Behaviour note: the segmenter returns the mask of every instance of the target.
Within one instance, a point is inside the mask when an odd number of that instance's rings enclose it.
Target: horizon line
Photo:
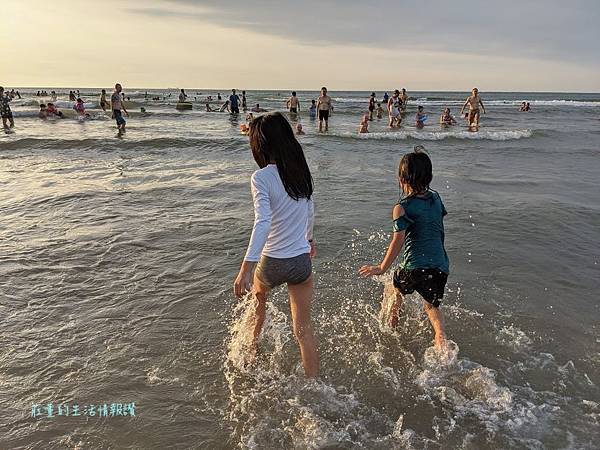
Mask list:
[[[287,92],[298,91],[312,91],[319,92],[320,88],[311,89],[297,88],[245,88],[245,89],[234,87],[235,88],[189,87],[182,87],[187,90],[201,90],[220,91],[227,92],[236,89],[236,91],[283,91]],[[487,90],[479,88],[479,92],[498,93],[525,93],[548,94],[600,94],[600,91],[563,91],[531,90]],[[10,86],[10,88],[4,87],[5,91],[12,89],[107,89],[106,86],[85,86],[81,87],[63,86]],[[383,89],[332,89],[328,87],[328,92],[392,92],[397,88],[387,90]],[[470,92],[472,89],[458,90],[417,89],[412,90],[406,89],[410,92],[429,92],[452,93],[459,93]],[[180,87],[145,87],[133,86],[126,89],[144,90],[178,90],[183,89]],[[115,88],[113,84],[109,89]]]

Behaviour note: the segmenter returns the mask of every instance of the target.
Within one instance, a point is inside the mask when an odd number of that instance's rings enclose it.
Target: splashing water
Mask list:
[[[557,383],[581,383],[586,388],[590,385],[571,363],[560,366],[547,357],[524,354],[520,345],[515,354],[526,357],[525,361],[491,368],[470,360],[453,340],[441,351],[432,346],[433,333],[418,296],[406,296],[403,302],[397,327],[391,329],[389,322],[396,298],[390,277],[376,277],[375,283],[365,281],[358,289],[353,273],[336,262],[322,265],[337,274],[333,282],[324,277],[319,283],[313,318],[318,335],[322,367],[321,379],[308,380],[304,377],[297,346],[293,340],[288,313],[277,306],[287,301],[286,290],[277,290],[267,303],[265,326],[259,340],[259,349],[252,365],[247,362],[253,345],[254,299],[248,296],[237,304],[232,315],[224,369],[230,392],[229,407],[223,418],[232,425],[231,445],[241,448],[265,449],[276,448],[369,448],[373,449],[443,447],[463,448],[508,447],[542,448],[556,441],[564,442],[565,446],[574,438],[556,432],[551,424],[564,418],[563,406],[567,397],[541,388],[537,390],[513,374],[548,369],[556,373]],[[457,321],[484,321],[485,316],[455,303],[444,308],[450,336],[454,336]],[[360,240],[387,240],[385,233],[363,237],[357,233],[356,240],[347,246],[353,258],[358,258],[363,250]],[[577,410],[587,411],[584,421],[589,426],[598,415],[597,401],[573,406]],[[530,344],[516,329],[499,325],[493,332],[501,339],[505,336],[518,336],[523,344]],[[449,296],[460,296],[461,288],[448,288]],[[576,441],[585,449],[587,442]]]

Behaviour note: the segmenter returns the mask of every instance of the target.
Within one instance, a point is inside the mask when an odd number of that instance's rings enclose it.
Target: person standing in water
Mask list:
[[[319,372],[319,356],[311,322],[311,306],[313,295],[312,258],[316,256],[316,247],[313,237],[314,210],[312,177],[301,146],[297,140],[290,124],[281,113],[276,112],[257,117],[250,123],[249,137],[252,154],[259,168],[251,177],[251,186],[254,204],[255,220],[247,251],[234,284],[234,294],[240,298],[251,291],[255,299],[255,321],[253,325],[253,351],[255,351],[265,318],[266,301],[270,290],[282,284],[287,284],[289,295],[294,334],[299,345],[306,377],[317,377]]]
[[[101,90],[100,102],[100,106],[104,112],[106,112],[106,108],[108,105],[106,99],[106,90],[104,89]]]
[[[485,108],[480,97],[478,93],[479,92],[477,88],[472,88],[472,95],[467,98],[461,110],[461,116],[467,105],[469,108],[468,122],[470,127],[478,127],[480,119],[480,111],[479,106],[481,106],[481,109],[485,115]]]
[[[247,109],[247,103],[246,92],[244,89],[242,92],[242,108],[245,112]]]
[[[400,92],[396,89],[393,94],[388,101],[389,127],[392,128],[400,126],[402,120],[400,111],[401,105]]]
[[[122,115],[121,109],[129,118],[129,114],[124,106],[122,102],[121,94],[122,88],[121,84],[117,83],[115,86],[115,90],[111,96],[111,105],[113,116],[116,121],[117,127],[120,133],[124,133],[125,131],[126,122]]]
[[[180,102],[185,102],[187,98],[187,94],[185,92],[183,88],[180,91],[179,97],[178,100]]]
[[[322,86],[321,90],[321,94],[318,99],[317,103],[317,107],[319,123],[319,132],[324,131],[322,130],[323,120],[325,123],[325,131],[328,132],[328,122],[330,111],[332,108],[331,102],[331,98],[327,94],[327,88]]]
[[[311,105],[309,108],[309,115],[310,119],[316,119],[317,113],[316,101],[313,98],[311,101]]]
[[[290,114],[297,114],[299,110],[299,100],[295,91],[293,91],[290,98],[287,100],[286,105],[289,110]]]
[[[400,109],[402,113],[405,113],[406,111],[407,105],[409,98],[409,96],[408,96],[405,88],[402,88],[402,91],[400,97],[401,104]]]
[[[435,347],[441,351],[447,343],[443,317],[439,309],[449,272],[449,261],[444,245],[444,231],[443,218],[447,213],[439,194],[429,188],[433,177],[431,160],[421,146],[416,146],[413,152],[404,155],[400,163],[398,173],[400,186],[404,195],[392,210],[393,232],[392,240],[382,262],[378,265],[365,265],[359,269],[359,273],[366,277],[384,274],[391,266],[404,247],[402,261],[399,269],[395,271],[393,278],[396,297],[393,307],[389,326],[397,327],[399,312],[405,295],[417,292],[424,299],[424,307],[435,333]]]
[[[236,89],[232,89],[232,94],[229,98],[229,105],[231,114],[239,114],[239,105],[240,101],[239,97],[236,93]]]
[[[368,120],[372,121],[373,119],[373,114],[375,110],[375,100],[376,94],[373,92],[369,98],[368,112],[369,110]]]
[[[451,115],[450,110],[449,108],[446,108],[443,112],[440,117],[440,124],[442,128],[446,128],[457,123],[453,116]]]
[[[14,127],[14,121],[12,111],[9,103],[12,99],[7,95],[5,95],[4,88],[0,86],[0,117],[1,115],[4,130],[6,131]]]

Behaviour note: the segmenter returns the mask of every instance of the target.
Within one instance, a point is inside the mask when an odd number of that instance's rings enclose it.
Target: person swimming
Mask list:
[[[368,129],[370,119],[368,114],[365,114],[362,118],[362,119],[359,126],[359,133],[367,133],[369,132]]]
[[[296,128],[296,135],[305,135],[305,132],[303,131],[303,127],[301,123],[297,123]]]
[[[415,119],[416,119],[416,128],[421,129],[424,127],[424,123],[428,116],[424,113],[423,106],[418,106],[418,108]]]
[[[440,123],[443,127],[447,127],[453,125],[457,123],[453,116],[450,113],[450,109],[446,108],[440,117]]]
[[[226,100],[224,104],[220,107],[219,112],[230,111],[229,106],[230,103],[229,100]]]
[[[253,108],[252,109],[253,112],[267,112],[267,110],[263,108],[262,109],[258,103],[257,103],[255,107]]]
[[[80,116],[84,116],[86,115],[84,103],[82,99],[80,98],[78,98],[73,108],[78,114]]]
[[[43,103],[39,105],[40,109],[38,115],[38,117],[44,120],[48,118],[47,108],[46,104],[43,104]]]
[[[47,116],[50,117],[56,117],[63,118],[63,114],[61,110],[60,112],[55,106],[54,103],[48,103],[47,108]]]

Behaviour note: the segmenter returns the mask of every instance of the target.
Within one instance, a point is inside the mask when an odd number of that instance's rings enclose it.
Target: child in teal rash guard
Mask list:
[[[394,274],[393,281],[396,293],[396,299],[393,308],[390,326],[397,326],[398,314],[403,300],[403,296],[417,291],[424,300],[424,306],[435,333],[435,346],[439,349],[445,346],[446,340],[443,317],[439,308],[449,272],[449,261],[444,246],[444,235],[443,218],[447,213],[439,194],[429,188],[432,178],[432,165],[430,159],[421,146],[417,146],[414,151],[403,156],[399,166],[399,182],[403,192],[403,196],[393,209],[393,237],[383,261],[380,265],[374,266],[367,265],[360,268],[359,273],[364,276],[381,275],[387,271],[404,247],[400,268]]]

